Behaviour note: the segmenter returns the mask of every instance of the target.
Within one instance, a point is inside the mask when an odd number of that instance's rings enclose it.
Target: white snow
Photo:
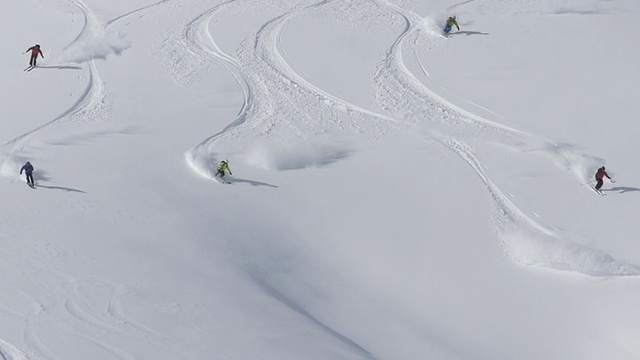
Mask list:
[[[638,105],[640,4],[637,0],[424,0],[229,0],[37,0],[3,2],[0,20],[4,51],[0,55],[0,181],[0,359],[24,360],[197,359],[393,359],[640,359],[640,231],[636,221],[640,205],[640,169],[637,164],[640,109]],[[603,197],[590,190],[596,168],[606,165],[615,182],[605,182]],[[29,56],[24,51],[38,42],[46,56],[33,71],[25,72]],[[233,174],[225,185],[213,179],[219,161],[228,158]],[[28,160],[34,165],[37,190],[28,188],[18,170]],[[440,29],[449,14],[456,14],[462,29],[445,38]]]

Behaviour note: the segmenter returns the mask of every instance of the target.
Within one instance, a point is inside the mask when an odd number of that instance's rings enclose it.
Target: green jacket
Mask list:
[[[231,173],[231,171],[227,162],[226,161],[222,161],[219,165],[217,169],[220,171],[229,171],[227,172]]]
[[[452,27],[455,25],[458,30],[460,30],[459,26],[455,18],[451,17],[449,17],[446,22],[447,26]]]

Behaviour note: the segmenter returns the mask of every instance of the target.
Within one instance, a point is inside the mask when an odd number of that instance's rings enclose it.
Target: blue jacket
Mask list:
[[[32,173],[34,169],[32,165],[30,164],[26,164],[21,168],[20,173],[21,175],[24,170],[27,173],[25,174],[30,174]]]

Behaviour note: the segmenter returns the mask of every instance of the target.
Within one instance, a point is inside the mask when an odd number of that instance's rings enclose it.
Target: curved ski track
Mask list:
[[[471,166],[489,191],[494,207],[494,222],[509,256],[514,260],[529,265],[539,265],[558,270],[568,270],[594,276],[640,275],[640,267],[620,261],[601,251],[562,238],[552,230],[527,216],[491,181],[471,143],[488,142],[521,149],[530,149],[547,156],[573,170],[580,182],[588,178],[580,169],[584,168],[584,163],[595,162],[595,158],[582,154],[570,147],[487,120],[452,104],[421,83],[418,79],[405,65],[402,52],[403,48],[414,49],[421,40],[432,44],[441,40],[441,36],[428,34],[418,14],[407,11],[384,0],[377,0],[397,12],[405,18],[407,27],[390,49],[379,65],[376,77],[377,95],[384,108],[400,114],[413,131],[436,138]],[[519,235],[511,242],[514,231]]]
[[[65,332],[84,339],[118,359],[133,360],[134,356],[104,340],[105,336],[126,339],[135,338],[140,344],[146,344],[150,347],[163,349],[167,353],[179,357],[166,341],[167,337],[154,331],[130,318],[122,310],[120,304],[129,292],[118,285],[110,284],[98,279],[82,279],[42,266],[59,257],[63,259],[74,254],[62,254],[56,251],[40,254],[37,250],[17,247],[17,251],[25,253],[7,257],[5,263],[21,258],[21,263],[9,268],[27,268],[37,275],[34,279],[30,278],[29,272],[20,272],[14,276],[25,283],[40,284],[35,286],[45,287],[37,294],[51,294],[53,299],[67,299],[62,303],[43,303],[38,295],[24,294],[36,311],[32,313],[23,313],[1,303],[2,315],[23,320],[25,324],[23,335],[24,343],[45,358],[59,358],[39,339],[40,323],[46,324],[51,320]],[[57,117],[4,143],[3,147],[8,149],[8,156],[4,159],[5,163],[10,162],[17,152],[24,148],[29,138],[38,133],[53,126],[72,125],[68,127],[72,132],[81,123],[101,121],[107,119],[111,102],[110,94],[97,69],[94,60],[88,60],[89,80],[85,89],[73,105]],[[104,27],[98,20],[89,7],[79,0],[68,1],[81,10],[85,23],[79,34],[67,47]],[[0,360],[36,360],[41,358],[23,351],[4,340],[0,339]],[[103,294],[104,304],[88,304],[83,299],[91,299],[93,291],[99,291]],[[49,261],[38,261],[39,257],[46,257]],[[115,19],[111,23],[130,14],[126,14]],[[49,281],[42,281],[43,277]]]
[[[0,360],[35,360],[39,358],[32,354],[25,352],[13,345],[1,339],[0,340]]]
[[[380,62],[375,77],[375,91],[381,107],[388,113],[399,114],[393,117],[362,108],[318,88],[292,69],[279,49],[279,39],[286,23],[294,18],[336,2],[329,0],[309,5],[297,5],[264,23],[252,38],[246,38],[236,52],[236,57],[223,53],[216,44],[207,27],[218,11],[237,1],[226,2],[201,15],[183,28],[182,44],[192,55],[204,50],[225,66],[237,81],[244,94],[244,103],[236,120],[219,132],[207,138],[185,154],[186,160],[193,169],[207,178],[213,175],[215,163],[211,158],[233,153],[232,149],[244,146],[275,131],[305,140],[325,131],[363,133],[375,138],[383,134],[385,127],[392,127],[428,142],[440,143],[468,164],[476,173],[487,189],[493,204],[493,218],[507,255],[515,261],[529,265],[539,265],[558,270],[568,270],[594,276],[640,275],[640,267],[617,260],[603,252],[560,237],[551,227],[543,225],[525,214],[491,181],[473,144],[482,141],[504,145],[510,148],[533,150],[572,170],[581,182],[589,177],[582,169],[587,164],[598,160],[569,147],[486,119],[454,105],[424,85],[405,65],[403,55],[405,49],[414,52],[419,45],[438,46],[443,39],[425,28],[419,15],[384,0],[371,0],[369,5],[383,7],[402,16],[405,22],[405,28]],[[174,78],[202,75],[189,73],[177,73]],[[514,232],[518,233],[518,241],[512,241]],[[174,46],[173,54],[181,54]]]
[[[63,252],[51,246],[43,250],[27,247],[14,247],[12,251],[7,250],[7,256],[5,263],[11,271],[10,276],[16,281],[35,285],[33,293],[27,290],[19,295],[23,303],[20,308],[15,309],[0,302],[0,309],[4,317],[22,320],[25,324],[22,336],[25,344],[34,352],[47,359],[60,358],[41,339],[40,333],[49,328],[48,324],[55,324],[56,330],[74,337],[82,339],[118,359],[134,360],[134,356],[121,348],[114,346],[108,339],[118,338],[125,342],[133,338],[139,344],[158,349],[177,358],[180,357],[176,349],[172,347],[168,337],[149,328],[130,317],[121,308],[121,304],[128,296],[133,295],[131,290],[124,286],[95,278],[83,278],[63,272],[46,264],[70,261],[75,255],[71,252]],[[17,359],[34,360],[40,358],[19,352],[0,340],[0,352],[11,355],[6,359]]]
[[[135,14],[149,10],[170,2],[177,1],[175,0],[162,0],[155,3],[139,8],[118,16],[106,22],[106,26],[109,26],[115,23]]]
[[[247,143],[247,138],[256,134],[266,136],[273,131],[289,131],[294,136],[305,138],[318,130],[314,128],[314,119],[303,115],[295,106],[301,103],[316,103],[321,105],[324,111],[333,111],[335,116],[339,114],[335,107],[340,106],[340,110],[356,114],[367,111],[339,100],[304,81],[293,72],[275,49],[283,25],[297,13],[307,11],[330,2],[324,1],[315,5],[292,10],[265,23],[256,34],[254,38],[245,39],[237,58],[224,53],[215,42],[208,29],[212,18],[219,12],[236,2],[228,1],[205,12],[184,26],[182,33],[184,37],[181,46],[188,49],[188,53],[195,54],[204,51],[222,63],[225,68],[231,73],[242,90],[244,101],[239,113],[234,121],[220,132],[209,137],[185,153],[186,162],[203,176],[211,177],[215,169],[210,158],[214,154],[217,142],[229,138],[235,143]],[[286,299],[286,296],[267,283],[262,284],[270,289],[269,293],[278,293],[275,297],[316,324],[328,334],[350,347],[365,358],[374,358],[371,353],[351,339],[312,316],[306,310]],[[272,102],[289,104],[295,116],[288,114],[281,114],[271,101],[264,101],[270,97],[278,97]],[[348,128],[358,131],[357,123],[354,119],[330,125],[343,129]],[[287,118],[293,118],[301,122],[290,122]],[[184,74],[174,74],[179,80]],[[314,105],[310,110],[318,111]],[[300,129],[300,124],[306,128]]]
[[[22,144],[30,137],[34,134],[52,126],[64,123],[94,121],[104,119],[110,103],[108,92],[96,68],[94,61],[89,61],[89,80],[87,86],[76,102],[67,110],[57,117],[39,126],[4,143],[3,147],[10,147],[9,156],[5,159],[5,163],[10,160],[19,149],[23,148]],[[81,10],[85,22],[81,31],[78,35],[67,47],[84,37],[94,29],[101,26],[98,22],[96,17],[86,5],[80,1],[75,0],[71,2]]]
[[[210,177],[216,169],[211,159],[221,152],[216,147],[221,141],[225,144],[220,149],[246,146],[276,131],[303,142],[311,141],[311,136],[328,132],[348,131],[377,137],[384,132],[384,127],[379,122],[371,121],[372,117],[389,122],[396,122],[393,118],[380,115],[342,100],[314,86],[293,71],[278,50],[278,43],[283,26],[291,19],[333,2],[323,1],[313,5],[296,7],[264,23],[254,36],[243,41],[235,57],[223,53],[216,44],[208,29],[209,24],[216,13],[236,1],[230,1],[212,9],[184,26],[182,44],[189,55],[205,51],[224,65],[237,81],[244,94],[244,103],[236,120],[220,132],[209,137],[185,153],[186,161],[201,175]],[[172,74],[177,81],[193,76],[191,66]],[[174,48],[167,52],[185,57]],[[363,130],[362,123],[369,124],[372,130]],[[174,44],[175,34],[164,44]]]

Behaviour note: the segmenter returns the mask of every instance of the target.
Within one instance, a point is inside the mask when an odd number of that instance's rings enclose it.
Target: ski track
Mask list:
[[[0,339],[0,360],[35,360],[40,359],[32,354],[30,354],[22,350],[10,343],[4,340]]]
[[[58,253],[57,250],[40,252],[29,247],[16,248],[5,263],[11,263],[21,258],[20,263],[14,267],[19,271],[11,276],[23,283],[33,284],[33,290],[22,293],[21,311],[0,303],[0,310],[3,316],[24,320],[25,326],[23,334],[24,344],[47,360],[60,358],[41,341],[39,333],[49,330],[47,324],[55,324],[56,330],[73,337],[79,338],[111,354],[118,359],[133,360],[134,356],[123,349],[113,345],[112,339],[134,340],[137,344],[156,349],[162,349],[164,353],[179,357],[178,350],[172,347],[168,337],[149,328],[126,315],[121,308],[122,300],[133,292],[123,286],[99,279],[77,277],[44,265],[51,263],[52,258],[62,263],[67,262],[74,255]],[[6,349],[0,345],[0,352]],[[27,357],[24,359],[36,359],[36,357]],[[43,257],[51,261],[41,261]],[[48,294],[45,298],[42,294]]]
[[[216,171],[211,158],[240,152],[257,140],[276,133],[307,141],[316,135],[327,132],[365,135],[372,141],[383,135],[389,126],[428,142],[442,144],[472,168],[485,186],[492,201],[494,223],[510,258],[517,262],[597,276],[640,275],[640,268],[617,260],[605,253],[559,237],[556,231],[527,216],[492,182],[471,142],[473,138],[501,143],[516,148],[532,148],[573,170],[580,182],[588,177],[581,170],[593,157],[581,154],[569,146],[558,144],[482,118],[452,104],[421,83],[404,64],[402,51],[421,42],[438,43],[436,35],[426,34],[420,16],[383,0],[372,0],[374,4],[388,8],[404,17],[406,26],[380,63],[375,78],[376,91],[384,111],[402,115],[390,116],[357,106],[319,88],[294,71],[279,48],[279,40],[287,23],[295,18],[338,2],[329,0],[311,4],[281,4],[282,13],[266,22],[253,36],[245,39],[234,55],[223,53],[209,30],[210,22],[224,11],[230,11],[240,0],[231,0],[219,4],[187,23],[170,31],[161,48],[169,54],[166,69],[178,83],[189,83],[206,75],[206,69],[217,62],[233,76],[243,94],[243,101],[237,117],[221,131],[206,138],[185,153],[186,162],[199,174],[209,177]],[[58,295],[53,299],[64,299],[63,303],[45,304],[32,297],[39,310],[33,314],[24,314],[2,305],[2,315],[25,319],[24,342],[47,359],[59,358],[40,341],[37,333],[39,317],[54,317],[64,330],[89,341],[119,359],[135,359],[133,355],[109,344],[105,337],[131,338],[173,352],[169,344],[157,343],[168,338],[126,316],[121,307],[122,300],[127,294],[126,289],[94,279],[81,279],[40,266],[37,257],[25,264],[41,277],[49,277],[41,292]],[[104,119],[110,106],[109,93],[92,59],[88,64],[89,78],[87,86],[75,104],[56,118],[5,143],[12,155],[25,146],[28,139],[41,130],[65,123],[73,124]],[[271,284],[264,283],[265,288],[285,304],[311,320],[367,358],[374,358],[367,350],[314,317]],[[36,360],[41,359],[0,338],[0,360]],[[84,282],[103,288],[108,297],[100,307],[84,302],[87,297],[81,289]],[[92,22],[95,18],[83,2],[73,1],[85,18],[84,34],[101,25]],[[173,0],[163,0],[109,20],[108,26],[134,14],[160,6]],[[74,256],[49,249],[42,255],[49,258]],[[534,2],[524,1],[524,10],[531,10]],[[470,0],[451,6],[456,8],[474,1]],[[211,56],[205,59],[198,55],[202,50]],[[413,35],[414,44],[406,45]],[[13,258],[28,259],[33,257],[20,256]],[[30,274],[22,274],[26,282]]]
[[[95,122],[107,118],[108,111],[111,101],[109,94],[103,81],[98,72],[93,59],[88,62],[89,81],[85,89],[78,99],[72,106],[57,117],[43,124],[4,143],[3,146],[8,154],[5,158],[3,167],[8,163],[12,163],[15,155],[26,147],[27,140],[35,134],[52,127],[64,124],[71,124],[75,126],[68,129],[76,129],[78,125],[88,122]],[[101,27],[96,18],[88,7],[81,2],[74,0],[72,3],[82,11],[85,23],[80,33],[67,47],[68,48],[81,39],[87,37],[95,29]]]
[[[167,341],[167,337],[126,316],[121,307],[122,298],[128,294],[121,286],[111,285],[98,279],[81,279],[50,268],[43,268],[37,258],[44,257],[51,261],[59,257],[63,260],[74,254],[64,254],[55,249],[47,248],[43,254],[38,249],[16,248],[22,255],[11,257],[11,259],[30,259],[15,268],[20,269],[31,269],[30,272],[20,271],[19,276],[25,283],[34,284],[38,294],[50,294],[52,299],[64,299],[62,303],[42,303],[35,297],[25,293],[34,302],[36,311],[29,314],[23,314],[19,311],[15,311],[9,306],[2,305],[2,315],[22,319],[25,324],[23,339],[26,345],[48,359],[60,358],[39,340],[40,323],[44,324],[51,320],[60,327],[63,332],[76,337],[82,338],[109,353],[117,359],[132,360],[136,358],[124,350],[110,344],[108,338],[136,339],[140,344],[145,344],[152,348],[160,348],[169,354],[176,353]],[[29,139],[46,129],[64,125],[72,132],[78,131],[83,124],[99,122],[108,118],[111,101],[109,92],[96,67],[94,60],[88,60],[88,84],[76,102],[59,116],[43,124],[4,143],[2,147],[8,150],[9,156],[5,158],[4,163],[13,162],[12,158],[27,147]],[[85,23],[79,34],[66,48],[72,47],[77,42],[92,38],[106,28],[82,1],[68,1],[82,11]],[[0,360],[35,360],[40,358],[23,351],[0,338]],[[80,288],[84,286],[89,289],[96,286],[101,287],[107,299],[99,307],[85,303],[83,299],[91,298],[92,294],[84,294]],[[42,277],[48,278],[43,282]],[[166,1],[161,1],[157,6]]]
[[[382,60],[374,77],[377,97],[384,111],[397,116],[389,116],[357,106],[318,88],[292,69],[279,47],[279,39],[288,21],[335,2],[328,0],[310,4],[294,5],[264,23],[253,36],[246,38],[233,56],[223,53],[208,30],[209,24],[222,9],[232,6],[237,1],[229,1],[215,7],[182,27],[181,49],[173,45],[168,53],[175,55],[196,54],[204,50],[229,71],[242,89],[244,100],[239,114],[236,119],[221,131],[207,138],[185,153],[186,162],[198,173],[206,177],[213,177],[218,159],[246,149],[241,148],[259,137],[268,137],[271,132],[289,132],[291,137],[306,140],[319,131],[317,118],[322,118],[323,131],[369,134],[374,141],[389,127],[399,130],[428,142],[437,142],[448,149],[471,167],[485,185],[495,209],[493,218],[507,255],[515,261],[529,265],[537,265],[596,276],[640,275],[640,267],[617,260],[603,252],[560,237],[552,226],[542,224],[526,215],[491,181],[473,144],[481,140],[543,155],[572,172],[582,181],[589,179],[587,168],[600,159],[578,152],[569,145],[557,143],[484,118],[452,104],[420,82],[404,63],[403,50],[408,49],[415,55],[417,46],[439,46],[443,38],[426,28],[419,15],[384,0],[372,0],[372,4],[386,8],[404,17],[405,27]],[[204,76],[199,69],[172,67],[175,80]],[[523,229],[529,238],[526,245],[519,241],[511,241],[514,227]],[[168,45],[176,39],[175,35],[163,43]],[[470,0],[452,6],[457,7],[468,5]],[[302,114],[295,108],[306,108],[306,114]],[[424,73],[428,74],[427,69],[417,59]],[[521,7],[525,8],[532,4],[525,2]]]
[[[107,103],[104,85],[97,72],[93,63],[89,63],[89,82],[83,93],[75,104],[70,108],[54,119],[11,140],[5,142],[4,146],[15,146],[28,138],[35,133],[54,124],[70,121],[77,122],[99,117],[98,115],[102,112]]]
[[[272,132],[289,132],[291,137],[298,138],[300,142],[310,141],[310,135],[327,132],[347,130],[357,134],[366,134],[377,139],[384,131],[383,123],[394,123],[395,119],[378,114],[345,101],[318,88],[293,71],[278,47],[283,27],[292,19],[334,2],[323,1],[310,5],[298,5],[265,22],[252,37],[245,39],[238,50],[236,57],[224,54],[216,44],[208,29],[209,24],[218,11],[224,6],[231,5],[234,1],[223,4],[211,10],[185,26],[182,46],[188,54],[195,54],[205,50],[224,65],[236,79],[244,94],[244,103],[236,120],[220,132],[209,137],[185,153],[188,164],[198,173],[206,177],[211,177],[215,171],[216,162],[211,159],[224,151],[224,145],[216,146],[218,141],[249,144],[252,137],[269,137]],[[172,74],[177,81],[193,76],[188,66],[187,70]],[[340,157],[339,153],[328,153],[325,160],[309,161],[305,166],[332,161],[331,156]],[[360,124],[367,123],[373,130],[364,130]],[[167,53],[182,55],[175,48]],[[164,44],[173,44],[174,35]],[[322,119],[320,128],[318,128],[318,119]],[[378,118],[378,122],[371,121],[371,118]],[[307,110],[303,113],[300,108]]]
[[[193,148],[185,153],[185,158],[188,164],[195,170],[203,176],[215,179],[215,174],[216,168],[212,161],[208,160],[209,154],[209,145],[232,129],[240,126],[245,123],[249,109],[252,107],[252,100],[253,98],[249,84],[241,70],[241,65],[238,60],[223,52],[216,43],[211,34],[208,28],[211,21],[217,13],[236,2],[236,0],[232,0],[223,3],[207,11],[186,25],[184,33],[185,45],[189,47],[191,54],[195,54],[202,50],[221,63],[233,77],[241,90],[243,95],[243,103],[235,120],[218,133],[209,137]]]
[[[595,163],[597,159],[580,153],[570,146],[556,143],[485,119],[452,104],[421,83],[418,79],[405,65],[402,52],[405,47],[411,49],[408,39],[415,35],[413,46],[418,43],[417,37],[429,42],[437,42],[441,37],[436,34],[429,34],[418,15],[383,0],[377,2],[398,12],[406,19],[407,27],[391,47],[379,67],[376,77],[378,97],[386,109],[401,114],[413,131],[440,138],[442,143],[472,167],[488,190],[494,206],[494,222],[509,256],[515,261],[529,265],[539,265],[558,270],[567,270],[594,276],[640,275],[640,267],[620,261],[601,251],[561,238],[548,226],[544,226],[527,216],[492,183],[475,151],[469,142],[483,140],[519,149],[532,149],[537,153],[547,156],[574,172],[580,182],[588,178],[585,163]],[[513,227],[519,229],[517,238],[513,236]]]
[[[299,108],[304,107],[306,111],[330,111],[335,113],[329,118],[333,119],[345,113],[352,115],[345,120],[324,125],[342,129],[349,129],[357,133],[362,131],[357,123],[364,118],[363,114],[370,116],[375,114],[339,99],[321,90],[309,83],[293,72],[276,48],[283,26],[294,17],[332,2],[326,0],[310,6],[296,6],[264,23],[252,38],[245,38],[236,58],[224,53],[217,45],[209,30],[209,24],[218,13],[234,4],[236,1],[229,1],[213,8],[186,24],[182,30],[174,33],[164,44],[174,44],[175,34],[179,33],[183,34],[182,43],[167,52],[171,54],[179,54],[179,49],[186,49],[186,54],[195,54],[204,51],[221,63],[232,75],[242,90],[244,100],[239,113],[235,120],[220,132],[207,138],[193,148],[187,151],[185,155],[187,163],[198,173],[204,176],[212,177],[216,165],[211,159],[212,155],[217,154],[217,142],[230,139],[234,142],[248,142],[247,138],[256,135],[267,136],[271,133],[282,129],[306,140],[310,133],[318,130],[314,128],[315,118],[301,116]],[[357,353],[366,358],[374,358],[370,352],[336,330],[314,318],[308,311],[286,299],[285,295],[271,285],[263,283],[266,288],[272,290],[267,292],[278,299],[297,312],[305,316],[329,334],[350,347]],[[286,104],[285,108],[295,114],[281,114],[271,103]],[[191,72],[172,74],[179,80],[192,76]],[[311,104],[308,108],[299,104]],[[268,101],[270,97],[277,97],[272,101]],[[296,119],[295,123],[287,119]]]
[[[106,22],[106,26],[110,26],[113,24],[133,15],[144,12],[148,10],[156,8],[165,4],[168,3],[176,1],[177,0],[161,0],[161,1],[142,7],[131,11],[116,17]]]

